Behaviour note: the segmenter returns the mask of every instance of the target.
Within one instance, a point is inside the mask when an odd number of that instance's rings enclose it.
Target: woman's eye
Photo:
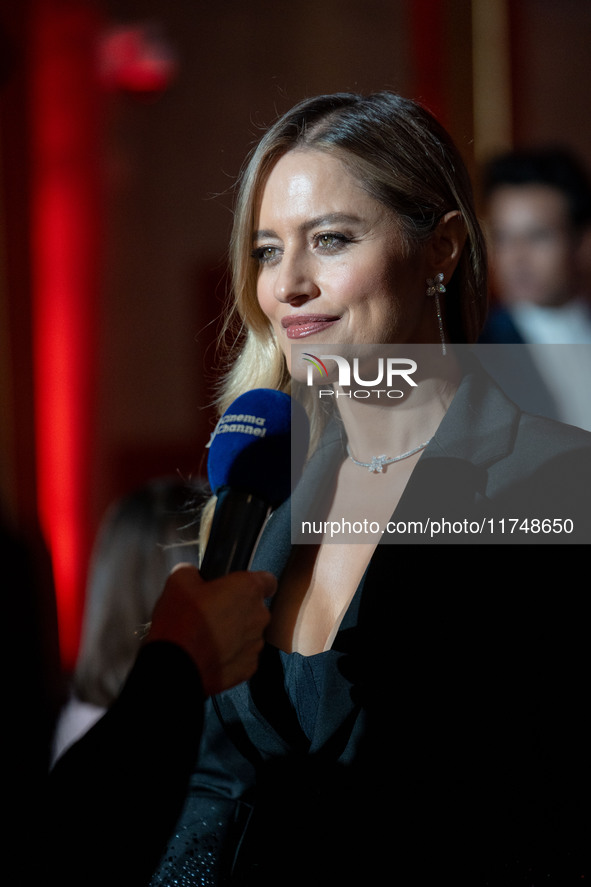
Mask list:
[[[324,250],[335,250],[350,242],[349,239],[343,234],[331,232],[326,232],[316,236],[315,241],[318,247]]]
[[[261,264],[267,263],[273,260],[277,257],[279,251],[277,247],[271,246],[262,246],[253,250],[251,254],[254,259]]]

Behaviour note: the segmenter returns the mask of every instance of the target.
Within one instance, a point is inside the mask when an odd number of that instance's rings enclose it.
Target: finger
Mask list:
[[[274,595],[277,589],[277,578],[271,573],[267,571],[257,571],[250,574],[259,584],[259,588],[263,595],[263,597],[270,597]]]
[[[202,582],[204,581],[201,576],[197,568],[194,564],[187,562],[181,562],[174,565],[171,569],[169,575],[176,574],[182,572],[186,573],[187,575],[196,576]]]

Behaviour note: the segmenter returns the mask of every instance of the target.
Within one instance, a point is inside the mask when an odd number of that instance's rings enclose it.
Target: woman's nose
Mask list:
[[[313,265],[311,258],[297,254],[290,254],[285,252],[280,263],[275,283],[275,296],[278,301],[289,303],[296,307],[320,295],[320,289],[316,282]]]

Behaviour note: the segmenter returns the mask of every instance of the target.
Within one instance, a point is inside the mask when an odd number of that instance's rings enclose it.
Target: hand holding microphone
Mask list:
[[[161,640],[173,642],[187,651],[198,667],[206,696],[218,693],[250,678],[255,672],[263,643],[263,633],[271,617],[264,600],[274,594],[277,582],[272,574],[265,572],[235,572],[228,576],[206,582],[192,564],[178,564],[168,577],[163,593],[155,606],[147,642]]]
[[[276,578],[267,572],[246,572],[268,513],[287,499],[300,476],[306,457],[309,439],[308,420],[303,408],[284,393],[269,389],[257,389],[239,397],[224,414],[218,423],[209,447],[208,470],[210,485],[217,498],[209,539],[200,569],[188,564],[180,564],[170,574],[163,593],[155,608],[148,640],[167,640],[178,644],[189,653],[198,666],[207,695],[217,693],[251,677],[256,669],[263,644],[263,634],[270,618],[265,602],[276,591]]]

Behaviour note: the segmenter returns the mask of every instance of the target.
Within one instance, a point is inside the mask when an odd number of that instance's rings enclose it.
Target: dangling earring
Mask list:
[[[439,294],[444,294],[447,288],[443,285],[444,275],[440,272],[433,278],[427,279],[427,289],[426,293],[428,297],[434,297],[435,301],[437,317],[441,341],[442,347],[442,355],[446,356],[446,346]]]

